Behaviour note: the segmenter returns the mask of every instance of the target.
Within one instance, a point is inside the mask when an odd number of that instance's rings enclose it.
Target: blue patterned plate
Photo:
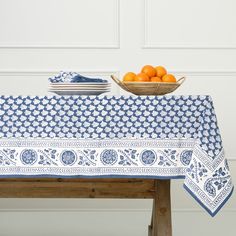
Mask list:
[[[49,90],[49,92],[52,92],[58,95],[99,95],[103,93],[110,92],[110,90]]]

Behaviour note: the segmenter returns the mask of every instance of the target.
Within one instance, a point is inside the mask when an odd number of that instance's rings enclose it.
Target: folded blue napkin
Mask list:
[[[75,72],[67,72],[61,71],[60,74],[49,78],[49,82],[54,83],[89,83],[93,82],[100,83],[107,83],[108,81],[103,79],[97,78],[91,78],[83,76]]]
[[[103,83],[107,83],[107,80],[105,80],[98,78],[91,78],[85,77],[79,74],[75,76],[71,79],[71,81],[69,82],[76,83],[90,82]]]

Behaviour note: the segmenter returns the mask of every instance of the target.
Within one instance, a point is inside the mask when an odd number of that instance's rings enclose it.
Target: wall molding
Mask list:
[[[72,45],[64,44],[60,44],[56,43],[52,45],[42,44],[11,44],[0,44],[0,49],[119,49],[120,47],[120,0],[112,0],[115,1],[116,7],[115,20],[115,24],[116,26],[114,30],[115,42],[109,45],[110,44],[103,44],[97,43],[89,45],[85,44],[76,44]]]
[[[0,209],[0,213],[14,213],[19,212],[34,213],[38,213],[42,212],[49,213],[57,212],[61,213],[66,212],[64,213],[76,212],[80,213],[85,212],[92,212],[90,213],[96,212],[100,212],[115,213],[119,212],[142,213],[150,213],[151,215],[151,208],[141,209],[118,208],[112,208],[108,209],[102,208],[75,208],[71,209],[61,208],[50,209],[46,208],[38,208],[26,209],[15,208],[11,209]],[[196,208],[175,208],[171,211],[174,213],[206,213],[203,209],[199,207],[198,209]],[[234,213],[236,212],[236,208],[225,208],[227,209],[222,209],[222,211],[220,212],[227,213]]]
[[[149,43],[148,40],[148,32],[147,28],[148,28],[147,20],[148,12],[147,13],[148,5],[148,0],[143,0],[144,18],[143,31],[144,33],[143,44],[142,48],[145,49],[187,49],[200,50],[198,49],[207,50],[236,50],[236,45],[228,45],[230,44],[224,45],[215,45],[213,46],[205,44],[206,45],[200,45],[192,43],[179,44],[173,43],[169,44],[157,43]]]
[[[119,44],[118,40],[116,44],[107,45],[98,45],[100,44],[94,45],[87,45],[83,44],[75,45],[63,45],[59,44],[49,45],[41,45],[37,44],[33,45],[14,45],[0,44],[0,49],[118,49],[120,48]]]
[[[113,69],[105,70],[107,69],[97,70],[91,70],[85,69],[87,70],[75,68],[66,68],[61,70],[53,69],[54,70],[42,69],[29,70],[23,69],[24,70],[16,69],[18,70],[12,69],[0,70],[0,76],[5,75],[3,76],[14,75],[24,75],[28,76],[33,75],[41,75],[56,74],[63,70],[64,71],[76,71],[81,73],[92,74],[90,75],[99,74],[105,75],[114,73],[117,75],[121,74],[120,73],[118,69]],[[180,69],[182,70],[171,70],[170,73],[181,75],[202,76],[210,76],[208,77],[215,76],[236,76],[236,70],[200,70],[202,69],[196,70],[184,70]]]
[[[54,69],[55,70],[0,70],[0,76],[47,76],[45,75],[50,76],[58,74],[61,71],[63,70],[58,70]],[[80,73],[87,74],[92,76],[95,75],[108,76],[112,74],[119,75],[119,71],[117,69],[111,70],[94,70],[90,71],[90,70],[73,69],[69,68],[62,71],[74,71]]]
[[[186,75],[197,76],[228,76],[236,76],[236,70],[174,70],[169,72],[172,72],[170,73]]]

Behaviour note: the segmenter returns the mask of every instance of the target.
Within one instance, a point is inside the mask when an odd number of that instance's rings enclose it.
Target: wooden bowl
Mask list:
[[[111,77],[116,84],[117,84],[123,89],[128,92],[132,93],[136,95],[164,95],[170,93],[174,91],[185,81],[185,77],[180,78],[176,83],[158,82],[123,82],[121,81],[113,75],[111,75]]]

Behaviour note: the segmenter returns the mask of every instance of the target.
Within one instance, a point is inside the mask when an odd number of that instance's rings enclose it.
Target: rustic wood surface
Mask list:
[[[0,179],[0,197],[3,198],[142,198],[154,198],[155,187],[154,180],[148,179],[112,179],[104,178],[96,179],[80,179],[44,178],[18,178],[12,179]]]
[[[137,179],[119,178],[101,178],[97,179],[89,178],[85,179],[79,178],[0,178],[0,198],[137,198],[142,199],[146,198],[153,199],[153,209],[151,223],[148,228],[148,236],[172,236],[171,215],[170,183],[170,180]]]

